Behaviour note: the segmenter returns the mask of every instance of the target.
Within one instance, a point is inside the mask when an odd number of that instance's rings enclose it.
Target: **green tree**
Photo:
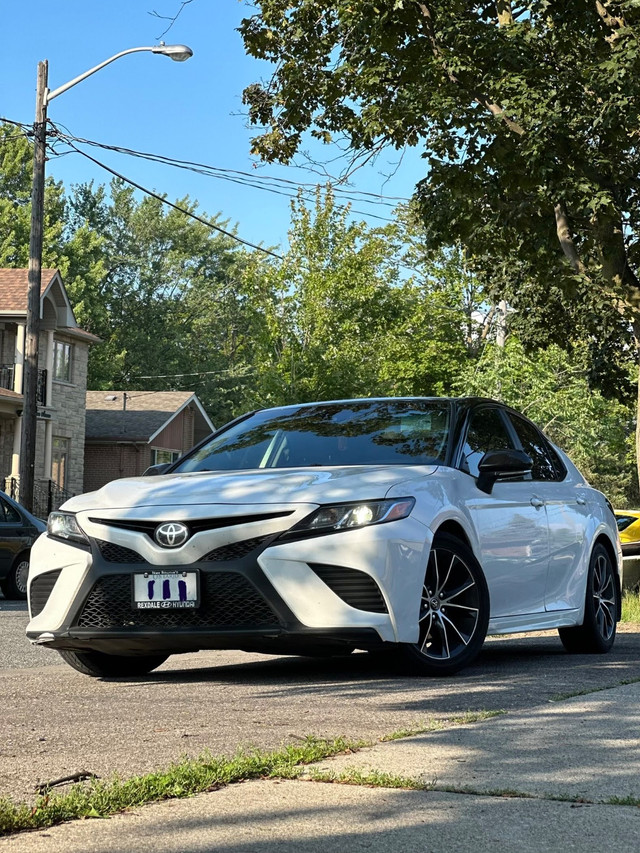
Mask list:
[[[599,391],[589,388],[588,375],[589,355],[587,345],[570,355],[555,344],[534,353],[526,352],[518,339],[512,335],[503,347],[489,345],[471,371],[461,379],[459,393],[493,397],[523,412],[541,427],[550,438],[568,454],[592,484],[606,493],[616,506],[623,507],[636,504],[639,498],[634,466],[633,443],[631,439],[634,407],[604,397]]]
[[[256,13],[242,22],[241,30],[248,52],[276,64],[268,83],[249,85],[244,94],[251,121],[264,129],[253,141],[253,151],[268,160],[290,161],[308,132],[325,142],[344,136],[353,154],[370,156],[384,147],[422,146],[426,170],[416,194],[429,243],[434,248],[461,241],[470,263],[515,303],[523,323],[537,326],[538,340],[567,338],[567,324],[579,324],[577,337],[587,336],[601,361],[627,336],[637,350],[640,335],[640,304],[638,223],[640,216],[640,7],[635,0],[586,0],[473,3],[456,0],[323,0],[259,0]]]
[[[263,354],[257,367],[263,402],[274,404],[306,400],[389,394],[446,394],[468,355],[465,337],[464,295],[460,277],[454,282],[457,258],[448,257],[439,265],[419,255],[417,230],[413,231],[414,246],[408,242],[407,229],[395,224],[375,229],[349,219],[349,209],[336,205],[330,189],[318,189],[314,209],[309,209],[300,198],[293,206],[288,250],[281,263],[272,262],[257,269],[254,304],[264,306],[266,322],[260,344]]]
[[[29,237],[30,231],[33,146],[22,131],[16,125],[0,124],[0,266],[10,268],[27,268],[29,260]],[[66,206],[62,184],[47,178],[45,185],[45,210],[43,228],[43,265],[55,268],[59,265],[63,253]]]
[[[158,197],[137,198],[132,188],[115,179],[108,190],[90,185],[76,187],[72,201],[74,238],[85,258],[94,251],[103,273],[88,280],[76,275],[70,286],[83,325],[103,339],[103,344],[94,348],[90,362],[89,380],[92,387],[196,389],[218,421],[231,415],[232,403],[228,398],[235,384],[224,390],[229,375],[245,373],[246,342],[250,325],[242,310],[241,274],[248,255],[230,238],[175,209],[168,209]],[[188,199],[179,200],[179,206],[194,213],[198,205]],[[88,235],[99,230],[100,243],[91,242]],[[209,221],[220,225],[216,216]]]

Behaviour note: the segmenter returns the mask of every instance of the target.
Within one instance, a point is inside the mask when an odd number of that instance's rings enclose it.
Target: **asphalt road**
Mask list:
[[[263,656],[234,652],[204,652],[173,657],[158,670],[143,679],[103,681],[82,676],[61,662],[55,651],[31,647],[24,637],[27,607],[0,599],[0,690],[2,714],[0,729],[0,794],[20,801],[33,798],[35,784],[86,770],[106,778],[116,772],[123,776],[160,768],[186,755],[197,755],[207,748],[213,753],[231,754],[240,747],[274,748],[310,734],[373,739],[387,733],[424,724],[429,719],[467,711],[529,709],[565,696],[640,679],[640,626],[623,626],[612,653],[602,656],[568,656],[554,633],[488,640],[476,664],[451,679],[402,678],[365,653],[329,660]]]

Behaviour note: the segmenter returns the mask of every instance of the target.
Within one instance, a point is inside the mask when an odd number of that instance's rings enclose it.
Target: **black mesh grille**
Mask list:
[[[258,547],[270,537],[264,536],[256,538],[228,544],[220,547],[212,551],[202,558],[202,561],[213,562],[234,560],[245,556]]]
[[[109,562],[131,564],[138,564],[147,562],[143,557],[133,550],[113,543],[100,540],[95,540],[98,547],[103,558]]]
[[[201,604],[197,609],[138,610],[132,608],[132,574],[121,574],[104,577],[98,580],[85,603],[77,623],[78,627],[89,628],[128,628],[132,627],[170,629],[208,628],[213,629],[246,629],[279,626],[278,619],[265,600],[244,576],[230,572],[200,572]]]
[[[381,592],[375,580],[365,573],[354,569],[337,566],[317,564],[310,564],[310,568],[330,587],[333,592],[349,605],[355,608],[369,612],[384,613],[389,612]]]
[[[55,584],[61,572],[61,569],[39,575],[32,580],[30,588],[30,606],[32,617],[39,615],[46,605]]]

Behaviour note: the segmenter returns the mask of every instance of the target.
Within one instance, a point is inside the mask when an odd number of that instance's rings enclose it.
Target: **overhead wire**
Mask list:
[[[264,176],[238,170],[222,168],[196,162],[168,157],[164,155],[138,151],[124,147],[105,144],[75,136],[69,132],[63,133],[58,125],[53,125],[56,138],[64,144],[68,144],[74,151],[89,156],[77,146],[86,145],[190,171],[199,174],[294,199],[300,194],[307,198],[312,197],[318,189],[318,184],[296,182],[290,179],[271,176]],[[408,202],[409,198],[398,196],[385,196],[365,191],[343,188],[329,181],[335,196],[342,202],[381,206],[395,209],[399,204]],[[360,210],[352,207],[350,212],[386,222],[394,222],[392,218],[379,215],[368,210]],[[65,152],[56,151],[56,156],[64,156]]]
[[[166,155],[140,151],[121,146],[112,145],[76,136],[68,132],[66,136],[76,143],[112,151],[204,174],[209,174],[214,177],[227,178],[247,183],[253,186],[260,184],[268,186],[283,186],[292,190],[305,189],[315,190],[318,183],[301,182],[281,177],[219,167],[188,160],[173,158]],[[409,198],[401,196],[390,196],[352,188],[344,188],[334,181],[330,182],[334,192],[352,201],[365,201],[370,198],[373,203],[392,208],[398,205],[393,202],[408,202]],[[66,135],[60,134],[60,138],[64,139]]]
[[[264,247],[246,240],[181,206],[170,201],[165,197],[145,187],[120,173],[78,148],[67,139],[65,143],[78,153],[117,178],[139,190],[149,196],[218,232],[240,243],[270,256],[278,260],[283,260],[282,256]]]

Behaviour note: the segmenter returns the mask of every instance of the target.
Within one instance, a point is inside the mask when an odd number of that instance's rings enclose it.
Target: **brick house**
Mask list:
[[[84,457],[84,491],[93,491],[113,479],[141,475],[150,465],[173,461],[213,431],[214,426],[194,392],[134,391],[87,391],[86,396],[86,439]]]
[[[47,511],[46,498],[54,492],[61,498],[67,493],[76,494],[82,492],[84,471],[85,400],[89,346],[100,339],[78,327],[59,270],[42,269],[40,313],[39,363],[34,502],[41,515]],[[18,488],[23,393],[23,368],[27,307],[28,271],[24,269],[0,269],[0,483],[8,491]]]

